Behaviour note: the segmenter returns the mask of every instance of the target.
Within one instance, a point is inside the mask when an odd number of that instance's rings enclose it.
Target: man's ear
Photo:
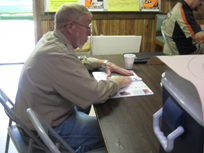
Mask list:
[[[72,34],[74,26],[74,23],[71,21],[67,23],[66,27],[65,27],[68,33]]]

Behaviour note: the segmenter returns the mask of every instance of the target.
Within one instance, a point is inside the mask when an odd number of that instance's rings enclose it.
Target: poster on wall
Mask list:
[[[141,11],[139,10],[140,6],[139,0],[107,0],[108,6],[108,11]]]
[[[77,3],[81,4],[85,6],[91,11],[107,11],[107,0],[44,0],[44,11],[47,12],[56,12],[59,7],[63,4],[68,3]]]
[[[44,4],[50,4],[47,6],[49,7],[45,9],[49,12],[56,12],[57,10],[62,4],[67,3],[73,2],[74,3],[78,3],[78,0],[46,0],[46,3]]]
[[[151,12],[156,11],[161,11],[161,0],[140,0],[140,11],[153,11]]]
[[[107,11],[107,2],[106,4],[107,0],[85,0],[85,6],[91,11]]]
[[[161,0],[44,0],[44,11],[47,12],[56,12],[59,7],[63,4],[68,3],[77,3],[81,4],[85,6],[90,10],[88,11],[124,11],[128,12],[133,11],[161,11]]]

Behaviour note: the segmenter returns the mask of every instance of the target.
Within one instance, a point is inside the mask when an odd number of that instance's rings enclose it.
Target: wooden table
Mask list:
[[[107,100],[104,104],[99,104],[94,106],[95,112],[97,116],[106,145],[109,153],[159,153],[159,143],[153,131],[153,114],[162,107],[162,89],[160,85],[161,79],[161,74],[165,71],[166,67],[165,65],[156,65],[138,64],[134,64],[133,70],[137,75],[141,77],[146,84],[154,93],[154,95],[142,96],[128,97],[124,98],[112,99]],[[123,55],[100,55],[96,56],[92,56],[101,59],[108,59],[119,66],[124,68],[124,62]]]

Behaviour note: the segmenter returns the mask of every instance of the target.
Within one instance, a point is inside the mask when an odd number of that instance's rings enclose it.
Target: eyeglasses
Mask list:
[[[73,23],[78,24],[78,25],[86,27],[88,30],[91,30],[91,24],[89,24],[89,26],[84,25],[73,21]]]
[[[89,24],[89,26],[84,25],[73,21],[73,23],[77,24],[81,26],[85,27],[89,30],[91,30],[91,24]],[[64,25],[64,27],[68,26],[66,25],[68,24]]]

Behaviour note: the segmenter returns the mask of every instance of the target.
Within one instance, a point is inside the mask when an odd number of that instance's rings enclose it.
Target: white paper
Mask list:
[[[124,88],[120,89],[118,93],[113,97],[112,98],[128,97],[133,96],[135,96],[150,95],[154,94],[151,90],[142,80],[142,78],[140,78],[137,74],[132,71],[134,75],[129,77],[133,78],[132,79],[132,81],[130,85]],[[95,79],[99,82],[101,80],[107,80],[107,73],[105,72],[92,72],[93,75]],[[112,73],[111,77],[113,78],[118,77],[125,76],[117,73]]]

